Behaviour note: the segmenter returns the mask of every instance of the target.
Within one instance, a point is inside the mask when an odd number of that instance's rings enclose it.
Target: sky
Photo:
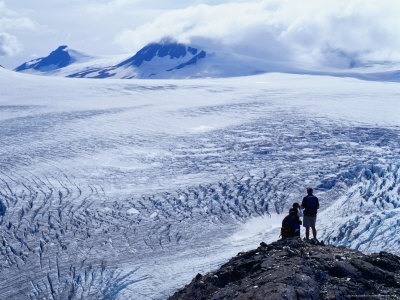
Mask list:
[[[181,42],[208,47],[215,51],[227,51],[273,61],[279,61],[300,66],[322,68],[346,68],[373,63],[400,62],[400,0],[301,0],[242,0],[233,1],[211,0],[198,1],[175,0],[35,0],[0,0],[0,64],[8,68],[13,68],[26,61],[39,57],[46,56],[60,45],[67,45],[71,48],[93,55],[133,54],[148,43],[159,41],[167,37]]]

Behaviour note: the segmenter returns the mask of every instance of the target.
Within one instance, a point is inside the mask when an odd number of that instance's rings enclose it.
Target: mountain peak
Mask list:
[[[178,59],[184,57],[188,54],[195,55],[198,51],[198,49],[180,43],[174,42],[161,42],[159,43],[151,43],[147,45],[140,50],[132,57],[120,63],[118,66],[131,66],[140,67],[144,62],[148,62],[157,57],[163,58],[166,57],[170,59]]]
[[[66,45],[61,45],[55,50],[57,51],[58,50],[62,50],[68,48],[68,46]]]
[[[194,47],[179,43],[165,40],[157,43],[151,43],[142,48],[134,55],[115,65],[101,68],[91,68],[68,75],[68,77],[106,78],[110,77],[119,78],[170,78],[177,74],[182,77],[189,77],[199,71],[195,68],[187,68],[198,64],[201,59],[203,61],[207,54],[204,50],[200,50]]]
[[[60,45],[57,49],[51,52],[52,53],[63,52],[67,52],[69,50],[67,45]]]
[[[47,72],[56,70],[65,67],[78,60],[85,58],[89,58],[89,56],[75,50],[69,49],[67,45],[60,45],[57,49],[53,51],[46,57],[36,59],[26,62],[14,69],[17,71],[24,71],[33,70],[41,72]]]

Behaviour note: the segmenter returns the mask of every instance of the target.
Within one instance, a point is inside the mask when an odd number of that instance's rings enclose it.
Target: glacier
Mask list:
[[[0,296],[9,299],[165,299],[197,274],[213,270],[238,252],[254,248],[261,241],[269,242],[278,239],[280,222],[292,203],[301,201],[306,186],[313,186],[321,203],[321,212],[318,217],[318,237],[337,245],[346,245],[367,252],[384,250],[399,254],[400,176],[399,102],[400,88],[397,83],[322,76],[272,73],[246,77],[178,80],[159,80],[85,79],[36,76],[0,69],[0,213],[1,235]]]

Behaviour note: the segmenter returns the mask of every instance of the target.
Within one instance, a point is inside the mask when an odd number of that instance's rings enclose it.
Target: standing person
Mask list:
[[[301,206],[304,210],[303,225],[306,229],[306,238],[308,241],[309,237],[309,229],[311,226],[313,234],[313,238],[316,239],[317,232],[315,227],[317,214],[317,210],[319,209],[319,202],[318,198],[313,195],[313,189],[311,188],[307,188],[307,196],[303,198]]]
[[[294,203],[292,208],[291,208],[289,212],[294,214],[296,217],[296,221],[295,236],[299,236],[300,238],[300,225],[302,225],[302,220],[301,222],[300,217],[303,217],[303,213],[299,204],[300,203],[296,203],[298,202]]]

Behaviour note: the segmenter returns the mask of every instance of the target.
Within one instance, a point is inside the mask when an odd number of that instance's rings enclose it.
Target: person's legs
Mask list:
[[[316,239],[317,234],[316,229],[315,227],[312,227],[313,237]]]
[[[308,216],[304,216],[303,219],[303,227],[305,227],[305,233],[306,239],[309,239],[309,233],[310,225],[313,225],[311,224],[310,223],[310,217]]]

